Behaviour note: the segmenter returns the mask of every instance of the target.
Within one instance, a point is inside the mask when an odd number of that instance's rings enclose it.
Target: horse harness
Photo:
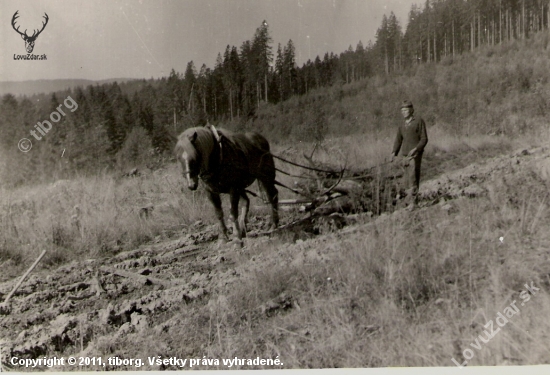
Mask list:
[[[219,184],[221,184],[219,180],[217,184],[211,180],[214,177],[215,173],[211,171],[203,171],[201,167],[199,174],[199,178],[206,183],[206,185],[210,187],[211,190],[219,192],[220,188]],[[213,125],[209,124],[206,127],[212,132],[213,136],[219,147],[219,155],[218,168],[221,168],[223,157],[222,136]]]

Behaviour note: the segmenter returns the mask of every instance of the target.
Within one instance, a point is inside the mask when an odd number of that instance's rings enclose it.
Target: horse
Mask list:
[[[220,227],[220,233],[222,240],[229,240],[228,233],[224,218],[220,194],[230,194],[230,216],[232,220],[233,234],[241,241],[246,235],[250,202],[245,189],[257,180],[264,191],[271,206],[271,228],[275,228],[279,225],[278,206],[278,192],[275,186],[275,166],[268,141],[261,135],[255,132],[236,133],[207,124],[205,127],[194,127],[186,130],[179,135],[175,149],[176,157],[181,164],[184,177],[187,181],[188,188],[192,191],[197,190],[199,179],[204,183],[208,198],[213,205]],[[239,218],[238,214],[238,205],[241,197],[245,203]]]

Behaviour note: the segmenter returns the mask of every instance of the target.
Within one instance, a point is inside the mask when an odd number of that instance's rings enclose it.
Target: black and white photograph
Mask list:
[[[343,370],[365,374],[418,373],[550,374],[550,0],[0,0],[0,372],[40,372],[238,370]]]

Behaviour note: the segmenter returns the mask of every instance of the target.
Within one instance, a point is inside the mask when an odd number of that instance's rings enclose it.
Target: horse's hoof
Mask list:
[[[216,240],[216,248],[220,248],[227,244],[229,241],[228,237],[225,237],[221,235],[218,238],[217,242]]]
[[[244,247],[244,243],[243,239],[241,239],[235,238],[234,240],[233,238],[232,244],[237,248],[242,248]]]
[[[247,228],[247,224],[244,222],[239,222],[240,236],[242,237],[246,237]]]

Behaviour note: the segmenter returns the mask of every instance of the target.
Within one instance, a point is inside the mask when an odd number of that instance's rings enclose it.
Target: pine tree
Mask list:
[[[275,64],[275,76],[276,76],[278,100],[284,100],[284,88],[283,84],[284,76],[283,78],[284,60],[283,53],[281,48],[281,44],[279,42],[277,50]]]
[[[256,82],[257,99],[259,105],[259,101],[263,94],[263,99],[267,102],[267,76],[269,72],[269,69],[273,59],[272,47],[270,45],[272,39],[269,34],[268,25],[264,19],[260,27],[257,28],[253,39],[251,47],[254,58],[254,64],[253,69]],[[265,94],[262,93],[261,87],[265,88],[264,92]]]
[[[297,81],[297,75],[295,65],[295,48],[292,40],[289,40],[283,51],[283,67],[282,71],[284,92],[284,100],[290,97],[294,94]]]
[[[196,97],[195,93],[196,87],[196,80],[197,74],[195,66],[193,61],[190,61],[187,65],[184,75],[183,94],[187,105],[186,110],[187,113],[193,113],[196,107]]]

